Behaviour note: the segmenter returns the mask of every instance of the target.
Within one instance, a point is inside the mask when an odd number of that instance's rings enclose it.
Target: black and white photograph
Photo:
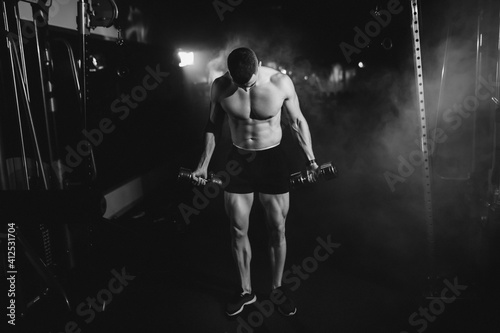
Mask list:
[[[500,333],[500,2],[496,0],[308,0],[1,0],[0,93],[0,260],[2,333]]]

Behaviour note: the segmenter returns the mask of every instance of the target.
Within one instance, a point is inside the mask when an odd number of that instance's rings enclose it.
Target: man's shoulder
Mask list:
[[[265,76],[272,82],[273,82],[283,75],[281,72],[273,68],[265,66],[261,66],[260,68],[260,72]]]
[[[231,82],[230,75],[229,77],[229,72],[226,72],[226,73],[221,76],[220,76],[213,81],[212,84],[215,87],[219,87],[229,85]]]
[[[270,82],[274,84],[281,84],[285,81],[289,79],[289,77],[281,72],[275,69],[270,67],[262,66],[261,69],[264,75],[268,77]]]
[[[231,87],[232,83],[232,81],[228,73],[225,73],[225,74],[215,79],[212,83],[212,93],[216,96],[218,96]]]
[[[293,87],[293,84],[290,77],[288,75],[284,74],[277,70],[270,68],[268,69],[272,70],[269,73],[269,81],[278,88],[285,91],[288,90]]]

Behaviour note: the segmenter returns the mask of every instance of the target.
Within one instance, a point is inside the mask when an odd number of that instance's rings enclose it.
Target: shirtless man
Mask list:
[[[308,160],[308,175],[312,181],[316,180],[318,167],[313,152],[309,127],[300,109],[299,102],[293,83],[289,77],[271,68],[261,66],[254,52],[247,48],[239,48],[232,51],[228,57],[228,72],[213,82],[211,94],[210,117],[206,128],[205,147],[197,168],[192,175],[197,183],[202,183],[207,176],[207,169],[221,131],[225,115],[227,115],[233,146],[227,161],[236,161],[242,170],[230,179],[224,193],[225,209],[230,221],[233,253],[239,270],[241,289],[229,303],[226,312],[231,317],[241,312],[244,306],[256,302],[256,296],[252,289],[250,275],[251,249],[248,236],[249,217],[256,192],[265,211],[270,238],[270,254],[272,274],[272,299],[277,300],[278,310],[283,314],[289,316],[295,314],[296,308],[288,293],[281,285],[286,255],[285,222],[289,208],[289,171],[285,155],[280,145],[282,130],[280,122],[282,106],[287,114],[292,130]]]

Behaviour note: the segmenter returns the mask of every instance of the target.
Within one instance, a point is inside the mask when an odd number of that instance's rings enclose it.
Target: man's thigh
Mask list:
[[[231,223],[231,226],[246,231],[248,228],[250,212],[253,204],[254,196],[254,192],[248,193],[234,193],[225,191],[224,194],[225,206],[226,212]]]
[[[270,226],[278,226],[285,223],[286,217],[288,213],[289,209],[289,192],[278,194],[273,194],[259,193],[259,198],[261,202],[266,213],[267,220]]]

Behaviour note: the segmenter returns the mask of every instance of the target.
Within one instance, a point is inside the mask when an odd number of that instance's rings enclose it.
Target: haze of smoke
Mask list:
[[[239,47],[249,47],[255,51],[260,61],[265,65],[269,62],[273,62],[288,67],[294,62],[294,58],[297,56],[297,52],[292,49],[291,44],[298,38],[297,35],[291,35],[283,31],[283,35],[277,36],[280,32],[274,31],[274,36],[269,36],[265,37],[250,33],[226,33],[226,41],[224,45],[218,49],[211,50],[212,56],[207,65],[207,69],[210,83],[217,77],[221,75],[227,71],[227,57],[232,50]]]
[[[340,178],[329,186],[318,187],[312,198],[304,198],[303,204],[311,210],[310,218],[318,222],[316,226],[324,232],[354,230],[360,238],[356,241],[365,241],[383,250],[395,253],[403,260],[422,254],[425,247],[425,223],[424,218],[422,176],[420,168],[403,183],[398,183],[397,193],[391,193],[383,174],[388,171],[398,174],[399,155],[407,159],[411,152],[420,149],[420,127],[415,75],[412,54],[408,54],[407,71],[398,72],[383,68],[371,72],[365,76],[360,72],[347,93],[339,94],[333,98],[325,98],[318,89],[303,81],[295,81],[303,111],[310,124],[316,156],[320,162],[332,160],[339,168]],[[454,102],[469,89],[467,78],[470,74],[470,66],[465,66],[473,56],[468,47],[464,47],[462,41],[469,37],[458,34],[446,42],[446,34],[441,32],[439,38],[428,44],[424,52],[424,74],[427,103],[428,130],[433,130],[439,125],[438,100],[440,105],[439,110]],[[299,64],[304,71],[316,69],[313,64],[307,65],[307,59],[301,58],[301,51],[293,49],[293,38],[276,43],[270,38],[260,38],[246,34],[228,36],[227,44],[217,51],[209,66],[220,73],[226,70],[225,63],[230,50],[240,46],[248,46],[254,49],[261,60],[274,61],[295,70]],[[441,85],[441,72],[445,49],[447,53],[448,66],[446,92],[439,97]]]

